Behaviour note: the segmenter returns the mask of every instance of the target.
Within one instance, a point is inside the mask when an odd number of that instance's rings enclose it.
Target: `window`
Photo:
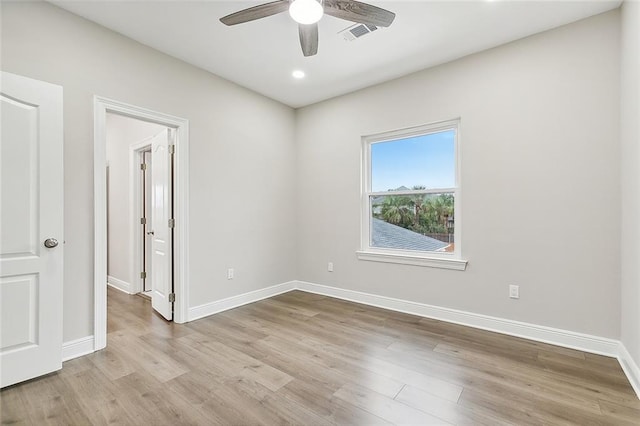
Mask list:
[[[458,121],[454,120],[381,134],[363,137],[362,249],[358,253],[359,259],[464,270],[467,262],[461,259],[460,234],[460,203],[458,155],[459,149]]]

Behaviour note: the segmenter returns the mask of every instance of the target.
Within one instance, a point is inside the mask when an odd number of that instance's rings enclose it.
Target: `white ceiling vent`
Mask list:
[[[353,41],[365,35],[377,30],[379,28],[373,25],[363,24],[356,24],[349,27],[339,32],[338,34],[342,35],[346,41]]]

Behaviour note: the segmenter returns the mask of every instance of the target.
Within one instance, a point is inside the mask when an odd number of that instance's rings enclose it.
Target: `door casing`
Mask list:
[[[132,293],[138,293],[144,291],[144,279],[140,277],[140,273],[144,268],[144,253],[143,248],[145,235],[142,233],[140,219],[143,215],[142,203],[145,202],[142,188],[143,182],[142,182],[140,165],[144,162],[144,153],[151,149],[150,138],[146,138],[130,147],[129,164],[131,188],[130,189],[131,199],[130,206],[131,210],[130,214],[131,240],[131,252],[133,256],[131,265],[132,287]]]
[[[106,348],[107,320],[107,298],[106,294],[107,270],[107,212],[106,149],[106,113],[110,112],[141,120],[156,123],[176,130],[174,177],[174,217],[175,221],[174,236],[174,290],[175,294],[174,321],[181,324],[188,320],[188,305],[189,275],[188,266],[189,206],[189,120],[99,96],[94,96],[94,248],[94,350]]]

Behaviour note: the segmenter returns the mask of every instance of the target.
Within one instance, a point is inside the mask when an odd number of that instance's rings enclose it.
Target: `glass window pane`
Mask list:
[[[454,252],[454,193],[442,193],[440,194],[422,194],[402,196],[394,195],[370,196],[371,228],[371,247],[421,251]]]
[[[376,192],[414,189],[451,188],[455,187],[455,155],[454,151],[455,135],[454,129],[441,132],[384,142],[375,143],[371,144],[371,191]]]

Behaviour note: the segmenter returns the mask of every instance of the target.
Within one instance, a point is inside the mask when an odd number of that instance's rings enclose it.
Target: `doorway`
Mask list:
[[[174,183],[175,130],[167,127],[160,128],[156,126],[149,129],[157,133],[130,146],[130,169],[133,177],[131,190],[133,203],[130,223],[132,231],[131,238],[133,245],[132,263],[136,294],[147,295],[151,300],[152,308],[167,320],[173,320],[173,305],[175,298],[175,291],[173,287],[174,251]],[[107,136],[111,132],[107,124]]]
[[[94,350],[106,347],[106,280],[117,273],[129,278],[128,293],[136,293],[146,289],[151,290],[152,307],[166,318],[179,323],[187,322],[188,279],[187,270],[188,224],[186,219],[188,215],[188,120],[99,97],[94,97],[94,131],[95,239],[95,271],[94,280],[95,304]],[[113,119],[141,124],[138,128],[145,128],[152,135],[137,133],[139,138],[129,138],[124,148],[128,153],[128,173],[123,173],[129,178],[127,195],[128,207],[122,208],[123,202],[121,196],[119,213],[127,216],[125,229],[129,230],[128,244],[116,241],[122,252],[111,250],[117,236],[111,235],[117,220],[123,221],[113,215],[113,199],[108,197],[116,170],[122,171],[122,163],[117,168],[108,149],[109,123]],[[117,266],[118,258],[128,257],[130,266]],[[154,194],[145,202],[145,192]],[[143,176],[141,164],[148,164]],[[145,157],[151,157],[151,162],[144,163]],[[121,173],[118,178],[126,180]]]
[[[173,303],[175,299],[173,284],[174,261],[173,256],[174,200],[173,193],[175,130],[169,127],[114,113],[107,113],[106,125],[107,179],[107,284],[129,294],[147,295],[151,300],[153,309],[168,321],[173,320]]]
[[[107,282],[109,286],[129,294],[145,294],[151,296],[152,279],[151,274],[151,243],[152,228],[151,207],[152,203],[151,178],[151,145],[153,139],[168,127],[113,113],[107,113],[106,122],[107,188]],[[162,176],[165,185],[170,183],[171,176]]]

